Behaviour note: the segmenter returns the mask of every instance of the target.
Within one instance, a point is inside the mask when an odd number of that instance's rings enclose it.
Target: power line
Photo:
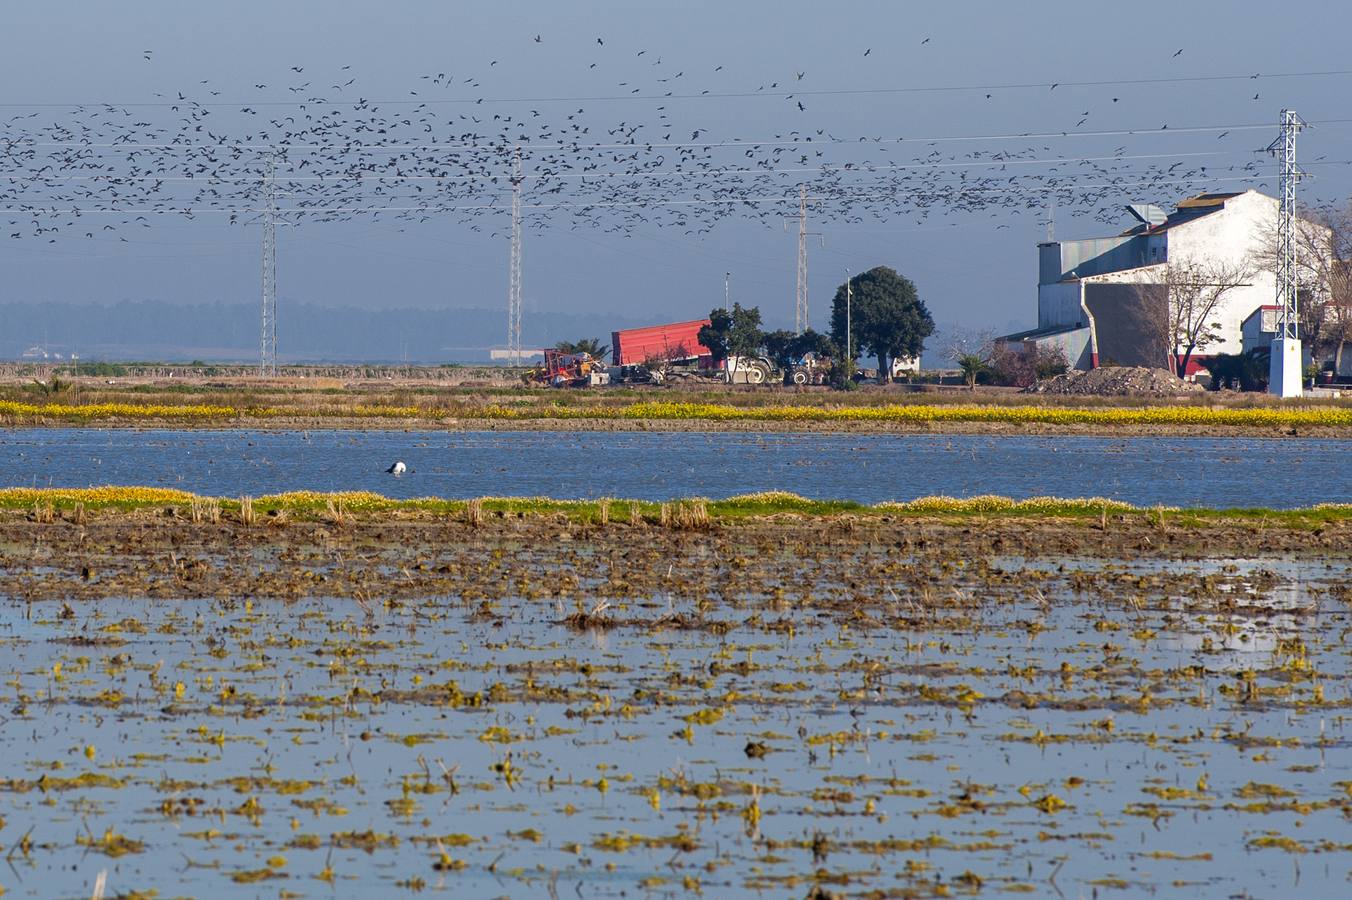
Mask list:
[[[772,98],[887,95],[1086,87],[1129,86],[1347,76],[1352,74],[1352,69],[1267,73],[1232,73],[1169,77],[960,84],[879,88],[856,88],[805,90],[702,91],[697,93],[619,94],[585,96],[405,98],[339,100],[313,96],[300,99],[276,100],[199,101],[188,97],[180,100],[120,102],[107,101],[63,102],[52,101],[0,102],[0,108],[44,108],[67,107],[81,109],[88,107],[118,108],[219,107],[288,107],[314,105],[347,106],[362,109],[374,106],[406,105],[417,106],[506,103],[602,102],[611,101]]]
[[[129,149],[136,152],[148,149],[218,150],[224,152],[251,150],[267,153],[309,150],[356,154],[373,151],[392,152],[472,150],[514,151],[519,148],[523,154],[539,151],[568,150],[606,150],[705,149],[759,147],[801,147],[916,144],[983,141],[1096,137],[1153,136],[1271,129],[1271,123],[1236,123],[1211,125],[1144,127],[1083,131],[1079,130],[1009,132],[988,134],[923,136],[890,138],[861,136],[847,139],[828,136],[814,139],[811,135],[802,138],[744,139],[704,142],[631,141],[614,143],[555,142],[535,145],[528,140],[515,141],[504,138],[490,143],[458,142],[411,144],[379,144],[347,143],[315,144],[268,143],[142,143],[37,142],[24,139],[0,138],[0,146],[64,147],[98,149]],[[1352,123],[1352,117],[1311,121],[1310,125],[1327,126]]]
[[[1106,156],[989,160],[960,162],[877,165],[867,164],[825,164],[813,167],[768,169],[734,169],[705,171],[601,172],[576,172],[539,175],[387,175],[370,172],[316,176],[281,176],[280,180],[290,183],[319,182],[338,185],[344,182],[361,181],[393,182],[408,181],[450,182],[459,181],[494,181],[519,177],[523,180],[586,179],[643,179],[660,180],[684,178],[717,178],[734,176],[797,175],[817,172],[830,175],[886,173],[895,171],[1007,167],[1014,166],[1171,159],[1234,155],[1237,151],[1197,151],[1189,152]],[[98,181],[211,184],[262,184],[269,180],[270,175],[242,178],[207,176],[123,176],[112,174],[94,175],[34,175],[32,180],[43,183],[58,181]],[[12,180],[20,176],[8,175]]]

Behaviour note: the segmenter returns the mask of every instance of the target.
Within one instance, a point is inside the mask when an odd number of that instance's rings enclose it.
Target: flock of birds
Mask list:
[[[703,235],[728,218],[757,220],[776,227],[806,193],[816,222],[900,221],[922,225],[937,214],[983,214],[995,218],[1055,207],[1071,215],[1103,215],[1127,197],[1173,196],[1230,181],[1258,181],[1269,169],[1265,160],[1248,153],[1226,165],[1224,152],[1135,152],[1126,133],[1112,151],[1069,156],[1058,132],[955,142],[893,134],[845,135],[815,124],[812,106],[832,91],[809,91],[805,70],[740,91],[721,85],[723,65],[698,74],[642,49],[617,50],[599,36],[593,49],[632,73],[602,96],[585,99],[492,97],[487,73],[437,71],[424,74],[397,100],[363,97],[351,65],[317,76],[306,66],[291,66],[284,79],[253,82],[254,101],[228,102],[209,80],[135,104],[104,103],[37,109],[0,119],[0,216],[6,238],[56,240],[60,237],[121,239],[161,218],[223,217],[236,225],[269,216],[294,224],[394,219],[399,222],[453,221],[469,229],[506,234],[514,187],[521,189],[524,227],[588,229],[624,234],[644,225]],[[707,97],[764,96],[784,103],[783,126],[759,139],[720,134],[691,118]],[[1084,133],[1088,108],[1064,134]],[[603,62],[577,60],[591,70]]]

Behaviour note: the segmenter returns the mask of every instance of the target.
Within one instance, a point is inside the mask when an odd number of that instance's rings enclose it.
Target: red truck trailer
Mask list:
[[[650,360],[673,362],[712,356],[711,351],[699,343],[698,334],[701,327],[710,324],[710,319],[695,320],[612,332],[612,364],[616,366],[639,365]]]

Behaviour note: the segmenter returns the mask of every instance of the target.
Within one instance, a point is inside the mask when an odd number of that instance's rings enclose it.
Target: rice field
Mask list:
[[[781,493],[657,505],[494,498],[432,507],[364,494],[292,494],[241,500],[99,490],[5,493],[0,500],[0,838],[5,896],[174,896],[393,896],[430,892],[474,896],[832,897],[1341,895],[1352,869],[1349,739],[1352,528],[1341,508],[1266,517],[991,497],[836,511]]]

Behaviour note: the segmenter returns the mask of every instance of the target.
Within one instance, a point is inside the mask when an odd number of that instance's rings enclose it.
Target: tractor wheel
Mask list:
[[[764,367],[758,362],[753,362],[746,367],[745,372],[746,383],[756,385],[764,384],[767,379],[767,373]]]
[[[799,367],[793,369],[791,373],[791,380],[794,385],[807,385],[810,381],[810,374],[806,369]]]

